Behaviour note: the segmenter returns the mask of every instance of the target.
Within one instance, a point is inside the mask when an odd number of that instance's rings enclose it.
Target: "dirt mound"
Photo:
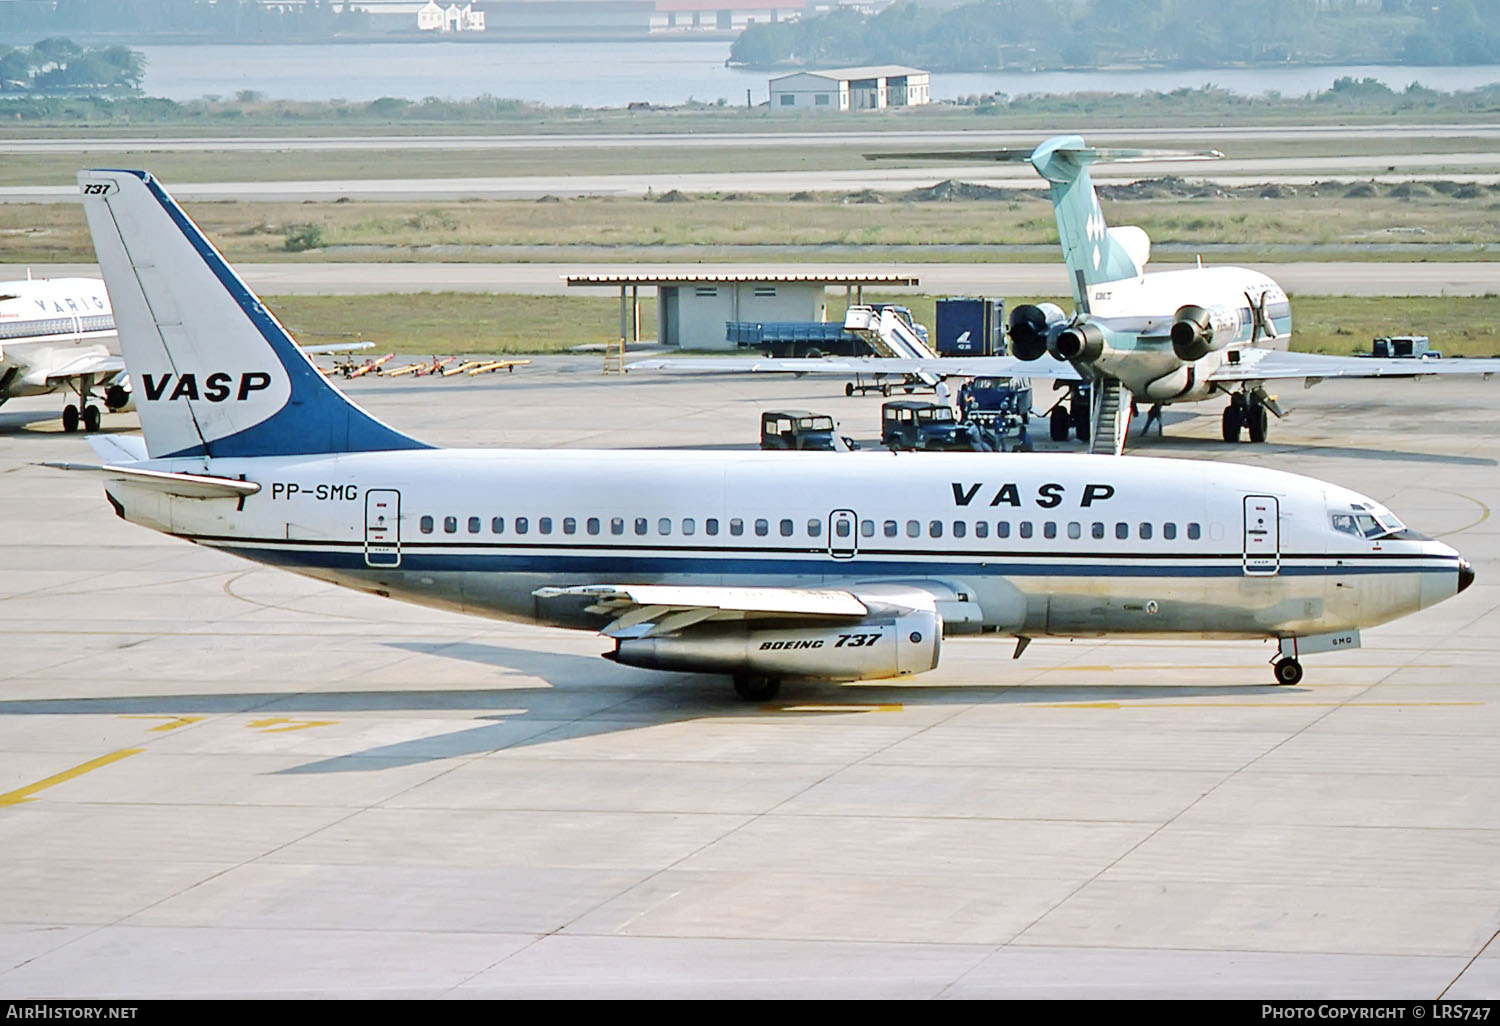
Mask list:
[[[672,189],[656,198],[656,202],[665,203],[689,202],[692,198],[676,189]]]
[[[1096,187],[1100,197],[1115,200],[1140,200],[1164,198],[1198,198],[1223,196],[1224,192],[1216,186],[1201,182],[1192,182],[1177,176],[1166,176],[1158,178],[1143,179],[1124,185],[1105,185]]]
[[[1434,195],[1433,189],[1417,182],[1403,182],[1392,187],[1388,194],[1394,198],[1405,199],[1428,198]]]
[[[935,202],[958,201],[1010,201],[1023,194],[1017,191],[952,180],[945,180],[930,187],[914,189],[899,196],[903,202]]]
[[[886,201],[882,195],[870,189],[866,189],[857,192],[846,194],[839,199],[842,204],[881,204]]]

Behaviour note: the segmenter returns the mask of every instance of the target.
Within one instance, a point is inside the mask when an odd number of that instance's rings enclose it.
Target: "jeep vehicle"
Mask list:
[[[837,435],[833,419],[829,416],[802,410],[767,411],[762,414],[760,448],[767,449],[848,451],[859,447],[849,439]]]

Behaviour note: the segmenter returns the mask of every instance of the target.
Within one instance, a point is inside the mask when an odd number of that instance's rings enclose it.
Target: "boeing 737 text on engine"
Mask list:
[[[1228,464],[1076,454],[954,454],[942,461],[898,453],[453,450],[433,448],[379,421],[345,398],[315,367],[166,191],[144,171],[81,172],[84,204],[130,374],[152,386],[137,398],[144,438],[93,437],[100,474],[117,515],[172,536],[366,592],[490,617],[602,632],[619,663],[656,669],[727,674],[744,698],[767,699],[785,678],[852,680],[905,676],[937,667],[945,635],[1016,637],[1016,655],[1033,638],[1114,635],[1275,640],[1279,683],[1301,680],[1300,655],[1359,643],[1359,631],[1449,599],[1469,585],[1474,573],[1453,548],[1408,530],[1384,505],[1346,488],[1288,473]],[[168,382],[178,367],[198,367],[198,389]]]

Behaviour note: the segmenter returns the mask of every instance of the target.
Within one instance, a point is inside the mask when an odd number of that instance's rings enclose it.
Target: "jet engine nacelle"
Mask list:
[[[1176,312],[1169,332],[1174,351],[1183,361],[1196,361],[1211,352],[1221,349],[1236,337],[1242,325],[1241,313],[1237,308],[1217,307],[1209,309],[1191,304],[1180,307]]]
[[[1068,319],[1062,309],[1051,303],[1018,305],[1012,312],[1008,327],[1011,354],[1022,361],[1032,361],[1038,359],[1049,350],[1051,343]]]
[[[133,392],[126,377],[122,376],[119,380],[106,387],[104,397],[107,408],[112,412],[128,412],[134,410]]]
[[[1053,348],[1055,355],[1064,360],[1091,363],[1098,359],[1108,346],[1104,331],[1097,325],[1086,321],[1067,328],[1060,332],[1055,341]]]
[[[811,678],[840,681],[888,678],[924,672],[937,666],[941,646],[942,618],[931,610],[916,610],[903,613],[872,617],[856,623],[814,627],[752,627],[745,624],[705,626],[659,636],[618,640],[616,650],[608,656],[618,663],[648,669]]]

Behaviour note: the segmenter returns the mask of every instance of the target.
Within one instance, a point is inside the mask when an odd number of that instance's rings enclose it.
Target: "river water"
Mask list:
[[[466,99],[485,94],[555,106],[622,107],[633,101],[675,106],[693,100],[741,105],[766,102],[769,78],[782,73],[726,68],[729,41],[647,41],[635,42],[413,42],[283,45],[139,45],[147,61],[144,92],[181,101],[253,90],[272,98],[366,101],[381,97]],[[1274,91],[1291,97],[1328,89],[1339,76],[1372,77],[1398,90],[1414,81],[1445,92],[1500,82],[1500,67],[1288,66],[1284,67],[1053,72],[934,73],[931,94],[938,100],[996,92],[1014,96],[1035,93],[1168,91],[1212,84],[1248,96]]]

